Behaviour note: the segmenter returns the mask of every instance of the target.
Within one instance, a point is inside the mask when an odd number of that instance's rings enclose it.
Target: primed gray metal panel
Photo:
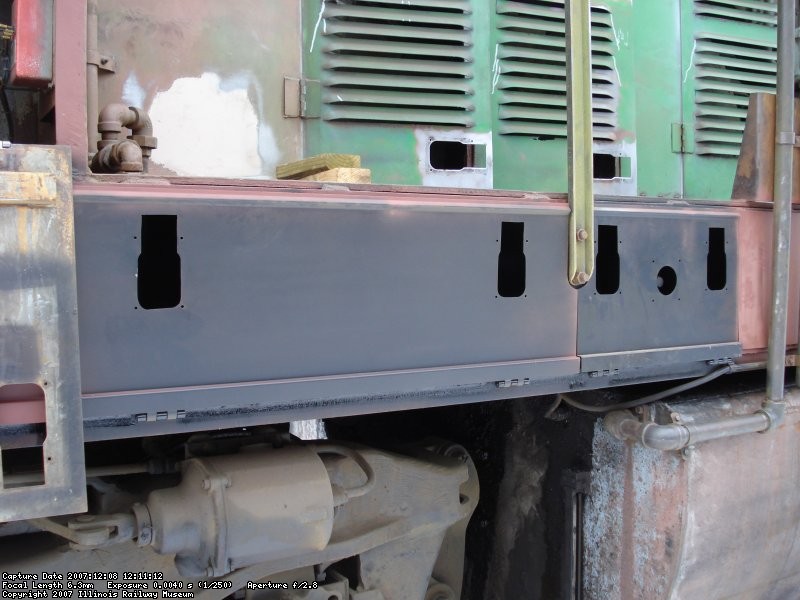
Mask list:
[[[185,418],[150,421],[138,421],[134,415],[116,418],[86,419],[84,434],[87,441],[91,441],[252,426],[306,419],[320,419],[492,401],[529,397],[532,402],[548,402],[553,400],[548,395],[580,389],[585,390],[699,377],[717,368],[703,362],[640,368],[632,372],[594,376],[587,373],[580,373],[562,377],[532,380],[528,386],[502,387],[494,383],[475,385],[463,385],[423,392],[336,397],[328,387],[325,397],[247,406],[236,394],[248,392],[237,386],[225,394],[215,394],[213,390],[208,390],[208,400],[223,398],[229,407],[209,411],[187,412]],[[167,402],[169,392],[161,391],[148,397],[133,393],[144,406],[156,407]],[[98,404],[115,402],[115,398],[104,396],[85,399],[87,409],[97,400]],[[195,395],[193,390],[188,390],[198,405],[202,404],[200,395]]]
[[[664,348],[626,352],[586,355],[580,356],[582,372],[595,372],[605,370],[620,370],[635,369],[682,362],[708,361],[723,358],[735,358],[741,356],[741,345],[737,343],[728,343],[726,344],[714,344],[672,348]]]
[[[736,214],[712,210],[673,210],[662,208],[627,208],[605,207],[597,210],[597,225],[612,225],[618,228],[620,267],[620,286],[617,293],[608,295],[597,294],[597,276],[579,292],[578,315],[579,327],[578,354],[586,355],[715,344],[736,343],[738,339],[736,310],[737,271]],[[727,283],[723,290],[709,291],[706,286],[706,270],[708,231],[710,227],[724,228],[727,260]],[[671,266],[677,272],[677,287],[671,295],[662,295],[657,288],[657,273],[664,266]],[[693,359],[676,354],[673,358],[678,361],[688,362]],[[596,360],[593,370],[601,368],[601,364]],[[609,358],[609,365],[617,360]]]
[[[223,407],[237,407],[250,408],[259,404],[262,408],[287,407],[294,402],[306,404],[310,401],[352,397],[378,397],[390,393],[398,395],[427,392],[434,395],[453,388],[516,380],[523,386],[527,378],[528,383],[577,374],[579,367],[579,358],[568,358],[510,362],[374,373],[359,373],[337,376],[251,382],[243,383],[131,391],[118,394],[84,394],[84,418],[89,419],[129,415],[133,406],[135,413],[153,415],[159,412],[168,412],[168,418],[174,418],[178,410],[213,411]],[[124,409],[119,413],[112,412],[119,407]]]
[[[78,346],[78,332],[70,152],[67,147],[14,145],[0,150],[0,171],[20,172],[21,184],[16,190],[5,177],[0,204],[0,315],[4,324],[0,332],[0,384],[37,384],[44,394],[46,435],[43,445],[44,485],[4,489],[0,470],[0,522],[86,511],[86,496]],[[0,438],[6,448],[14,446],[17,440],[6,441],[7,437],[28,437],[24,426],[0,425]]]
[[[306,190],[278,202],[266,190],[260,198],[238,196],[229,187],[225,200],[190,189],[139,199],[126,186],[128,198],[87,196],[75,198],[83,387],[90,418],[139,413],[139,396],[111,392],[277,381],[290,387],[293,379],[374,374],[368,390],[373,395],[439,386],[413,370],[435,369],[451,385],[474,382],[475,367],[483,367],[483,381],[502,380],[509,369],[493,369],[492,364],[522,361],[531,367],[511,369],[522,376],[559,376],[579,370],[575,352],[577,295],[566,282],[566,252],[561,252],[568,213],[531,203],[522,211],[500,206],[490,209],[420,202],[415,208],[361,192],[369,206],[321,204]],[[137,307],[136,276],[141,215],[177,215],[182,275],[182,308],[147,310]],[[527,290],[522,298],[497,298],[497,265],[502,221],[525,222]],[[219,395],[218,406],[269,404],[268,385],[252,394]],[[337,387],[337,395],[354,396],[365,392],[357,377],[343,377]],[[192,410],[194,401],[207,408],[214,399],[199,391],[184,394],[181,409]],[[308,388],[300,385],[280,397],[285,402],[308,400]],[[326,395],[318,385],[314,395]]]

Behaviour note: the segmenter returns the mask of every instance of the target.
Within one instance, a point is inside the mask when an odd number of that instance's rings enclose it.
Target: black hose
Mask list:
[[[603,413],[618,410],[625,410],[656,402],[702,385],[737,370],[734,365],[727,365],[706,375],[682,384],[645,397],[610,405],[598,406],[585,404],[572,398],[565,394],[559,394],[555,404],[547,413],[552,413],[561,401],[574,408],[593,413]]]

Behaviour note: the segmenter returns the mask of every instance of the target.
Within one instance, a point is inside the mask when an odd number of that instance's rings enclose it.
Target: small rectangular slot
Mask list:
[[[503,222],[501,231],[500,250],[498,261],[498,281],[497,286],[499,297],[519,297],[524,294],[526,286],[526,258],[524,252],[524,223]]]
[[[609,154],[593,154],[593,177],[597,180],[610,180],[620,178],[631,178],[631,158],[626,156],[619,157]]]
[[[486,144],[470,144],[457,141],[437,140],[430,143],[429,151],[429,164],[432,169],[451,171],[458,171],[468,168],[486,168],[487,156]]]
[[[52,457],[45,457],[44,450],[44,440],[46,436],[46,428],[44,424],[25,428],[19,431],[24,431],[28,442],[24,445],[14,448],[4,448],[2,452],[2,473],[0,490],[27,487],[40,486],[46,484],[45,469],[45,462],[52,462]]]
[[[707,286],[709,290],[716,291],[724,289],[727,283],[727,259],[725,249],[725,228],[709,228],[707,263]]]
[[[46,407],[44,390],[37,384],[31,383],[23,384],[6,384],[0,388],[0,425],[27,425],[46,422]]]
[[[618,250],[618,230],[616,226],[606,225],[599,225],[597,239],[596,274],[596,289],[598,294],[605,295],[615,294],[619,290],[620,280],[620,260]]]
[[[162,309],[176,307],[181,301],[181,272],[180,257],[177,251],[177,215],[143,215],[141,219],[141,253],[138,259],[137,292],[140,306],[145,309]]]

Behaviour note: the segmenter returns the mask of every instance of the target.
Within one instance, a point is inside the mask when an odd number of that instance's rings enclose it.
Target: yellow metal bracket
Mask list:
[[[591,20],[589,0],[566,0],[566,27],[568,122],[568,193],[570,206],[568,279],[573,286],[583,285],[589,281],[594,272],[594,221],[592,123],[591,54]]]

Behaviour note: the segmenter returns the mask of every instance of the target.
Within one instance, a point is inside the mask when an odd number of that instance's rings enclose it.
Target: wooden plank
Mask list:
[[[360,156],[356,155],[340,154],[321,154],[315,156],[277,166],[276,171],[276,175],[277,179],[300,179],[325,171],[337,168],[359,168],[361,164]]]
[[[302,178],[305,181],[328,182],[341,183],[357,183],[362,184],[367,183],[371,183],[371,170],[362,168],[335,168]]]

